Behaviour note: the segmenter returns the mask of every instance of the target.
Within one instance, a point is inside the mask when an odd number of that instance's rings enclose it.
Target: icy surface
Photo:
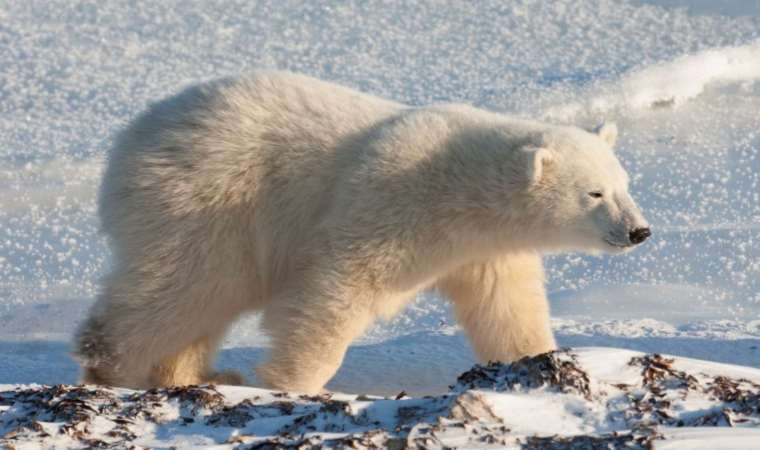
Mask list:
[[[760,7],[757,1],[648,0],[627,2],[591,0],[376,3],[355,1],[338,4],[290,1],[248,2],[76,2],[0,1],[0,360],[0,383],[74,383],[78,370],[67,354],[70,334],[96,295],[98,277],[107,271],[109,255],[98,232],[94,205],[104,154],[114,133],[148,104],[191,83],[259,68],[290,69],[416,105],[459,100],[495,110],[584,126],[615,119],[622,130],[618,153],[633,176],[633,192],[652,223],[655,236],[634,253],[619,257],[572,255],[547,257],[548,282],[560,344],[578,346],[613,346],[668,353],[760,367],[760,79]],[[474,359],[445,302],[428,295],[420,297],[402,316],[374,328],[350,350],[345,365],[329,387],[342,391],[386,394],[403,389],[416,394],[444,392],[451,379],[471,365]],[[265,357],[266,340],[257,331],[255,317],[241,321],[229,335],[219,365],[247,370]]]
[[[422,398],[410,398],[402,392],[389,398],[340,394],[309,396],[244,387],[198,386],[141,391],[75,386],[0,386],[0,444],[15,448],[130,448],[134,445],[151,448],[392,448],[433,449],[456,448],[518,448],[525,449],[648,448],[755,449],[760,435],[760,369],[735,366],[606,348],[564,351],[527,358],[508,365],[475,366],[459,376],[445,392]]]

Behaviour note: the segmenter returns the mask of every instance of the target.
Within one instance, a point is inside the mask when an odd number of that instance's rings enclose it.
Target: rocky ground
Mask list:
[[[743,431],[732,436],[734,448],[752,448],[760,438],[760,370],[614,349],[567,349],[507,364],[477,365],[459,376],[446,394],[411,399],[402,392],[391,398],[337,394],[305,396],[246,387],[216,386],[193,386],[142,391],[68,385],[17,387],[0,391],[0,444],[11,449],[38,448],[86,448],[203,447],[257,449],[282,448],[523,448],[527,449],[658,448],[678,444],[678,448],[709,448],[721,442],[726,445],[724,429],[736,428]],[[705,431],[694,446],[693,434]]]

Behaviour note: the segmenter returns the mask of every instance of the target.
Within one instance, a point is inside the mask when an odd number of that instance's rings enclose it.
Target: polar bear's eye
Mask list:
[[[598,191],[592,191],[587,194],[593,198],[602,198],[603,196],[602,192]]]

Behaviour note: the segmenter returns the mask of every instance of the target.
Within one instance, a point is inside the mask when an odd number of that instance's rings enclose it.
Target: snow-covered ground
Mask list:
[[[585,449],[598,448],[756,449],[760,438],[760,370],[614,349],[597,348],[562,352],[521,360],[511,365],[476,366],[459,376],[445,392],[422,398],[409,398],[402,392],[392,398],[339,394],[303,396],[245,387],[220,386],[187,387],[142,391],[72,386],[32,387],[4,390],[0,384],[0,442],[16,448],[132,448],[253,448],[414,448],[418,449],[471,448]]]
[[[622,256],[559,255],[546,258],[549,287],[559,344],[575,347],[604,346],[665,353],[760,368],[760,52],[760,0],[596,0],[439,2],[435,1],[395,2],[228,1],[222,2],[92,2],[76,0],[0,2],[0,362],[0,383],[74,383],[78,369],[68,355],[70,334],[96,295],[98,277],[108,269],[108,253],[97,231],[94,204],[104,154],[115,131],[149,103],[191,83],[263,67],[294,70],[414,104],[455,101],[545,120],[591,126],[603,120],[616,120],[622,132],[618,153],[633,176],[632,190],[653,225],[654,237],[634,253]],[[403,390],[413,395],[440,394],[475,361],[446,304],[432,295],[422,295],[401,317],[378,325],[351,348],[344,365],[329,387],[337,391],[386,395]],[[252,317],[240,321],[227,337],[218,365],[247,371],[266,356],[266,344]]]

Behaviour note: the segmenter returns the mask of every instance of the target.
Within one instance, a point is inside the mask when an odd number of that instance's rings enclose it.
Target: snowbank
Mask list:
[[[684,55],[669,61],[665,61],[638,69],[624,75],[621,79],[594,85],[581,102],[571,102],[549,107],[544,113],[544,118],[571,122],[585,115],[608,116],[613,115],[624,117],[642,110],[677,107],[705,92],[708,87],[719,88],[731,85],[760,81],[760,40],[748,45],[709,49],[693,54]]]
[[[0,397],[0,444],[15,448],[137,447],[228,448],[452,448],[581,448],[607,446],[637,448],[754,448],[760,438],[760,370],[607,348],[590,348],[550,353],[508,364],[479,365],[460,375],[447,394],[410,399],[403,392],[392,398],[331,394],[308,396],[243,387],[203,386],[135,391],[87,386],[3,386]]]

